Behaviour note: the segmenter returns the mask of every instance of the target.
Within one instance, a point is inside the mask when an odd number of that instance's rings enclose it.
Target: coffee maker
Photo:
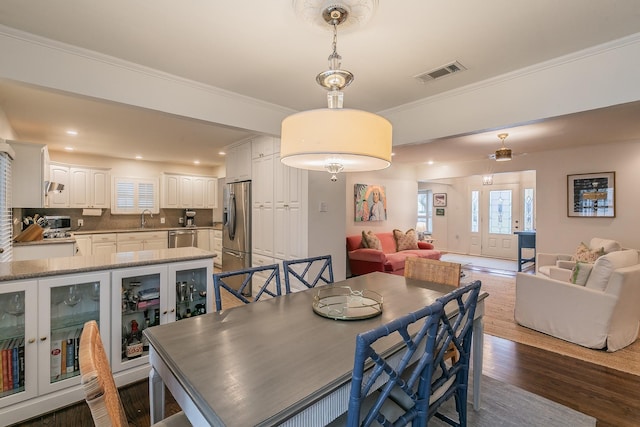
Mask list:
[[[185,227],[194,227],[196,226],[195,222],[195,218],[196,212],[193,210],[189,209],[185,209],[184,218],[184,219],[183,223]]]

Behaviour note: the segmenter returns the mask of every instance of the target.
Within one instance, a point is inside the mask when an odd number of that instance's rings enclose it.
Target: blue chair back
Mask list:
[[[280,273],[278,264],[269,265],[249,268],[240,270],[228,271],[214,274],[213,276],[216,310],[218,311],[222,309],[222,302],[221,289],[224,289],[239,300],[244,303],[256,302],[266,295],[273,297],[282,295],[281,288]],[[232,286],[230,282],[239,283],[239,286]],[[255,274],[264,272],[267,276]]]
[[[347,425],[351,427],[360,426],[368,426],[375,422],[386,426],[393,422],[403,426],[411,421],[413,425],[426,426],[428,411],[428,403],[431,387],[435,347],[439,322],[444,308],[439,301],[430,305],[357,336],[348,412],[347,417]],[[378,353],[372,346],[379,339],[396,333],[403,343],[400,349],[388,358]],[[398,411],[396,405],[389,399],[392,389],[399,390],[413,403]],[[395,409],[389,411],[386,402]],[[362,405],[368,395],[372,396]]]
[[[447,307],[448,304],[455,304],[457,312],[454,316],[450,317],[442,313],[436,343],[435,369],[431,387],[432,396],[429,408],[429,419],[433,416],[453,426],[466,426],[467,420],[467,396],[470,358],[474,317],[481,285],[479,280],[457,289],[437,300],[451,313],[452,306]],[[439,407],[453,396],[455,397],[456,409],[458,416],[457,421],[438,412]],[[446,359],[445,354],[447,350],[451,345],[455,346],[459,355],[456,360]]]
[[[324,255],[310,258],[283,261],[283,267],[285,278],[285,290],[287,294],[291,292],[291,285],[293,281],[298,282],[309,288],[313,288],[321,281],[327,284],[332,284],[334,280],[331,255]]]

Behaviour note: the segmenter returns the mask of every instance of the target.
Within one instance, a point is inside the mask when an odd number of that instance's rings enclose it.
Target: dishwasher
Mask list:
[[[169,231],[168,238],[168,248],[191,247],[197,247],[197,230],[193,229],[186,229],[184,230],[173,230]]]

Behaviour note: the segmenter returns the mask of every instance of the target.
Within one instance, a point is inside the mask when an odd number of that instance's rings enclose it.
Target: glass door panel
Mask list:
[[[71,384],[80,384],[79,364],[78,360],[80,336],[85,322],[94,320],[99,324],[102,334],[108,334],[109,328],[104,326],[108,323],[103,316],[108,316],[109,281],[107,272],[94,274],[60,276],[39,281],[40,293],[40,341],[39,345],[40,361],[40,369],[39,374],[41,387],[49,392],[68,387]],[[104,335],[103,340],[108,342],[108,335]]]
[[[33,302],[37,300],[36,294],[37,286],[37,281],[24,281],[4,283],[0,295],[0,359],[3,370],[0,374],[0,407],[6,406],[34,396],[37,389],[36,378],[37,361],[36,344],[36,328],[37,308]]]
[[[202,260],[171,264],[169,266],[169,283],[175,285],[175,291],[169,291],[168,296],[168,305],[175,308],[175,316],[173,320],[179,320],[215,311],[212,274],[213,274],[213,259]]]

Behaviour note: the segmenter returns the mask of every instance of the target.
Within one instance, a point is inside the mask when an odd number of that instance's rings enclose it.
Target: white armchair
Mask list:
[[[567,281],[571,275],[571,271],[575,266],[576,262],[573,254],[564,254],[538,253],[536,257],[536,269],[537,273],[542,274],[548,277],[557,278],[557,279]],[[607,254],[611,252],[623,250],[620,243],[614,240],[594,237],[590,242],[588,248],[592,250],[602,249],[603,254]]]
[[[535,275],[518,273],[516,281],[515,321],[521,325],[585,347],[615,351],[632,343],[637,339],[640,325],[640,270],[638,250],[624,250],[610,253],[599,258],[593,266],[584,286],[573,284],[567,281],[554,279],[540,274]]]

